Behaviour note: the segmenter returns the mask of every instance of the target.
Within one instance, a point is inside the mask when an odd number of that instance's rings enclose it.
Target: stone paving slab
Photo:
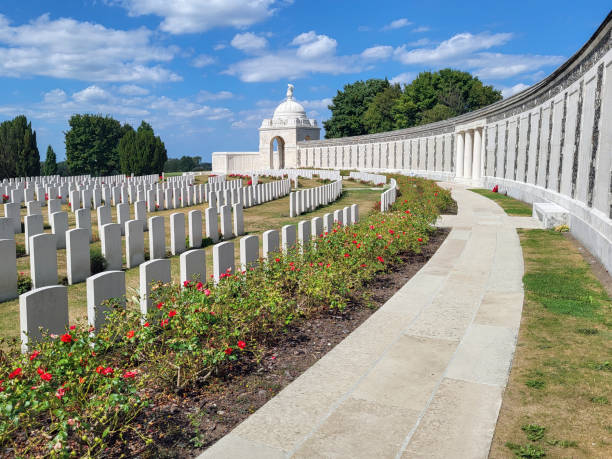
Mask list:
[[[335,457],[339,458],[458,457],[487,458],[515,347],[523,301],[523,259],[516,228],[537,228],[541,225],[532,218],[508,217],[497,204],[456,184],[442,184],[450,189],[459,206],[458,216],[441,216],[437,226],[451,227],[450,234],[430,261],[383,306],[333,349],[261,408],[199,457],[206,458]]]

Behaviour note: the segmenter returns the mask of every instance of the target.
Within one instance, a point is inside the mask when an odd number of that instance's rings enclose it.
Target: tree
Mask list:
[[[466,113],[488,105],[502,99],[501,91],[496,90],[491,86],[486,86],[477,78],[468,73],[447,68],[434,72],[422,72],[409,84],[405,86],[403,93],[396,102],[392,110],[396,129],[409,127],[441,120]]]
[[[361,81],[345,85],[342,91],[338,91],[329,108],[332,113],[331,118],[323,123],[326,132],[325,138],[334,138],[366,134],[369,132],[364,123],[363,116],[374,97],[379,93],[391,86],[387,79],[370,79],[365,82]]]
[[[32,130],[32,127],[25,116],[21,115],[12,120],[6,121],[0,124],[0,178],[4,178],[34,176],[40,175],[40,157],[36,139],[36,132]]]
[[[43,164],[42,170],[42,174],[47,176],[54,175],[58,174],[58,168],[56,159],[56,155],[51,145],[49,145],[47,149],[45,162]]]
[[[161,140],[159,136],[155,136],[153,129],[147,122],[143,121],[136,132],[130,126],[119,143],[118,147],[120,167],[122,173],[140,175],[157,173],[161,173],[167,160],[167,152],[164,144]]]
[[[65,133],[66,155],[66,162],[71,175],[89,174],[96,176],[112,175],[119,172],[119,163],[118,144],[125,132],[125,128],[116,120],[109,116],[85,114],[74,114],[69,121],[70,129]]]
[[[393,129],[395,122],[393,114],[393,107],[402,94],[402,92],[399,84],[395,84],[386,88],[374,96],[363,116],[363,123],[366,128],[368,133],[373,133],[389,131]]]

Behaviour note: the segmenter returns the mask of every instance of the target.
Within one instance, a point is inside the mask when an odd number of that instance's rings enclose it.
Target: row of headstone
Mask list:
[[[291,189],[291,182],[287,179],[267,183],[235,188],[227,188],[222,191],[210,191],[207,195],[210,207],[215,207],[219,209],[224,205],[242,204],[244,208],[250,207],[281,198],[289,194]]]
[[[338,180],[329,184],[290,193],[290,205],[289,214],[291,218],[316,209],[321,206],[326,205],[338,199],[342,194],[342,180]]]
[[[397,199],[397,185],[396,180],[392,178],[390,181],[390,188],[381,194],[380,207],[380,212],[387,212],[391,207]]]
[[[383,185],[387,183],[387,178],[385,175],[377,174],[362,172],[357,172],[353,171],[349,173],[349,178],[360,181],[373,183],[375,185]]]
[[[69,325],[68,302],[68,290],[66,286],[58,285],[37,285],[34,289],[20,296],[20,328],[22,351],[26,352],[43,338],[41,330],[56,334],[63,334]],[[286,252],[298,244],[303,252],[314,240],[325,231],[330,232],[336,224],[348,225],[357,223],[359,219],[358,206],[354,204],[345,208],[298,224],[297,239],[295,225],[285,225],[281,231],[282,239],[279,238],[279,232],[275,230],[266,231],[263,235],[263,259],[267,260],[273,253]],[[125,272],[118,269],[112,269],[92,276],[86,275],[87,301],[87,319],[94,334],[104,326],[111,307],[109,300],[116,299],[112,307],[126,307],[126,281]],[[152,301],[151,288],[157,283],[171,283],[171,263],[169,259],[156,258],[140,264],[139,271],[139,281],[140,311],[143,318],[156,310]],[[187,281],[194,282],[200,281],[206,282],[206,255],[203,249],[196,248],[182,253],[179,260],[181,286]],[[216,284],[224,275],[235,273],[234,242],[226,241],[213,246],[213,277]],[[240,238],[240,269],[245,272],[259,263],[259,241],[256,235]],[[39,240],[53,239],[53,235],[37,235],[31,241],[38,251]],[[55,259],[52,253],[53,241],[46,245],[48,259]],[[157,228],[156,220],[163,217],[152,217],[149,223],[151,228]],[[3,242],[15,244],[12,240],[2,240],[0,244],[0,254],[4,247]],[[82,233],[80,242],[85,241],[86,234]],[[133,220],[135,226],[139,226],[141,222]],[[83,230],[71,230],[77,232]]]

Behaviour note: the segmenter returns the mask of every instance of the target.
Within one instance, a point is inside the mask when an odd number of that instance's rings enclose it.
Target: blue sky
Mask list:
[[[258,127],[263,119],[271,116],[276,105],[284,98],[287,82],[295,84],[295,96],[305,107],[309,115],[320,122],[330,116],[327,106],[339,88],[356,80],[377,77],[407,83],[421,71],[450,67],[472,72],[509,95],[544,78],[580,48],[609,13],[609,1],[594,0],[584,3],[563,0],[528,2],[456,1],[276,0],[3,0],[0,4],[0,121],[21,114],[27,115],[36,131],[42,159],[49,143],[63,160],[68,117],[75,113],[102,113],[137,126],[142,119],[148,121],[165,142],[170,158],[197,154],[209,161],[213,151],[255,151],[258,147]]]

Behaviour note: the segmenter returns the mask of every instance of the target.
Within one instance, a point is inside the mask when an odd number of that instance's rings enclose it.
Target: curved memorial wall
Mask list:
[[[490,188],[496,184],[510,195],[527,202],[552,202],[564,208],[570,215],[570,230],[612,273],[612,184],[611,180],[612,148],[612,12],[587,43],[578,52],[546,79],[514,96],[473,112],[440,122],[412,128],[370,135],[298,143],[298,167],[335,168],[409,173],[435,179],[451,180]]]

